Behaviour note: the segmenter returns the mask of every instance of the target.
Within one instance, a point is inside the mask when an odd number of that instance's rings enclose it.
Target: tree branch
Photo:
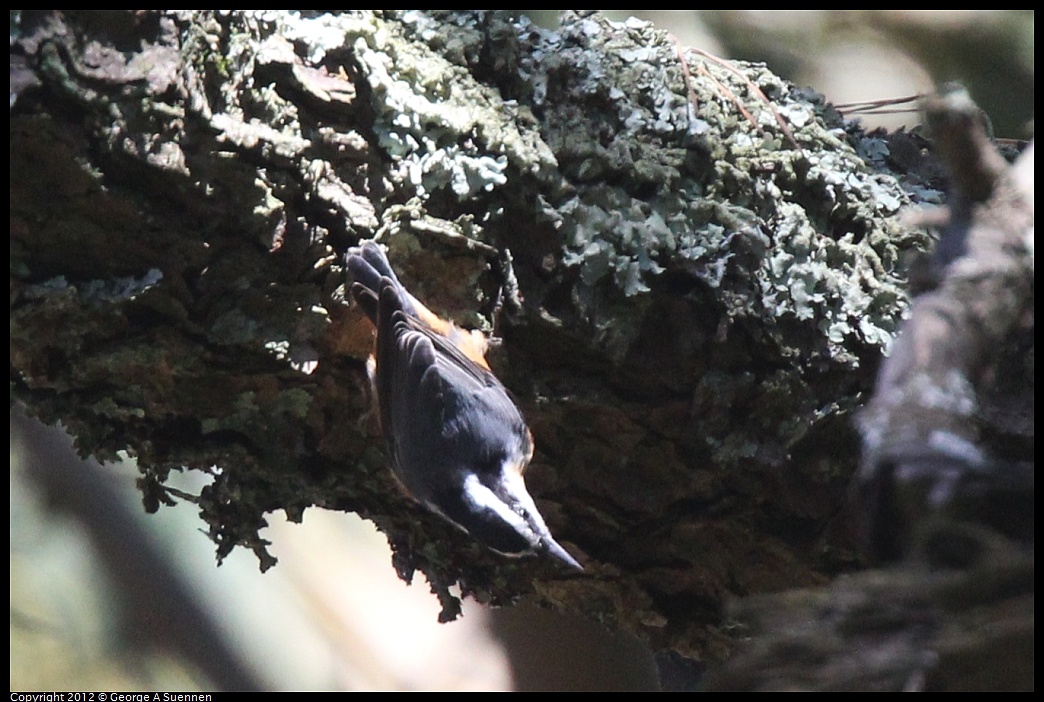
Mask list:
[[[197,504],[222,557],[238,544],[255,550],[265,569],[275,562],[260,534],[267,513],[281,508],[297,520],[308,506],[357,511],[388,533],[402,577],[423,571],[452,618],[456,604],[450,586],[494,603],[535,591],[542,600],[632,629],[653,644],[696,658],[724,655],[733,643],[721,627],[726,596],[818,583],[857,562],[840,505],[859,452],[849,421],[906,306],[902,252],[923,247],[927,238],[895,217],[913,197],[939,201],[930,183],[890,174],[889,141],[846,125],[813,92],[797,90],[759,65],[712,62],[643,23],[612,24],[596,15],[568,15],[554,33],[498,13],[24,13],[11,40],[22,77],[11,117],[11,393],[37,418],[69,428],[81,452],[105,459],[125,450],[137,458],[146,508],[176,501],[164,485],[171,470],[201,469],[214,475]],[[469,326],[496,330],[504,341],[490,363],[515,394],[536,436],[537,455],[527,478],[555,535],[583,558],[587,575],[570,577],[544,561],[506,562],[401,498],[386,469],[363,368],[371,339],[361,315],[344,305],[340,255],[360,238],[381,236],[409,289],[435,309]]]

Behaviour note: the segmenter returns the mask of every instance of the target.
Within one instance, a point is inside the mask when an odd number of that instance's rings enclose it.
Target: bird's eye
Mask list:
[[[504,455],[500,453],[496,453],[489,456],[482,462],[483,469],[489,474],[495,475],[500,473],[503,468]]]

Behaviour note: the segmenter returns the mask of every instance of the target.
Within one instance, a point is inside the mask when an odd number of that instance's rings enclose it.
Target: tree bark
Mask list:
[[[298,519],[310,507],[357,511],[388,534],[402,578],[423,572],[452,619],[459,604],[449,587],[497,604],[534,592],[542,601],[631,629],[658,648],[697,660],[727,655],[734,643],[724,626],[726,597],[818,584],[859,564],[844,500],[860,454],[851,420],[906,307],[904,253],[924,249],[928,237],[896,216],[911,201],[942,202],[935,181],[893,157],[918,137],[863,135],[811,92],[796,89],[757,64],[728,64],[682,47],[649,25],[568,13],[556,32],[499,13],[111,12],[22,12],[12,37],[11,188],[11,387],[32,416],[67,427],[81,452],[105,459],[125,451],[137,459],[145,508],[193,500],[223,558],[237,545],[254,549],[264,569],[276,563],[259,532],[274,509]],[[489,362],[520,403],[537,441],[528,481],[554,534],[587,568],[574,576],[543,560],[506,561],[403,498],[387,470],[364,367],[373,337],[363,316],[344,302],[342,256],[349,245],[379,236],[408,288],[430,308],[502,338]],[[166,487],[170,472],[207,470],[214,481],[196,497]]]

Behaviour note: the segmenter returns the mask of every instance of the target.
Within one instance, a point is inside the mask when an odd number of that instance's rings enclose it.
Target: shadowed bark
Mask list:
[[[859,422],[865,447],[857,482],[859,510],[869,551],[879,560],[900,561],[886,568],[839,578],[827,588],[751,597],[736,603],[729,614],[749,639],[742,652],[712,674],[706,684],[713,689],[923,690],[1033,690],[1034,680],[1033,290],[1033,146],[1010,168],[987,137],[981,113],[963,90],[951,89],[925,100],[924,108],[935,146],[949,169],[951,183],[948,208],[920,214],[919,220],[941,226],[940,242],[916,270],[916,297]]]

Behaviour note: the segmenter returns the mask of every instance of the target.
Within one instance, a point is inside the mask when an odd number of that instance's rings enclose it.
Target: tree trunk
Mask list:
[[[495,603],[535,591],[545,602],[629,628],[658,648],[697,659],[727,655],[734,643],[723,627],[726,597],[819,584],[859,563],[844,502],[860,453],[851,419],[908,304],[902,253],[924,249],[928,238],[896,217],[911,200],[941,202],[935,183],[913,171],[897,175],[888,151],[918,143],[915,136],[862,135],[811,91],[800,91],[756,64],[728,64],[688,50],[645,23],[612,24],[596,15],[568,14],[553,33],[499,13],[23,12],[12,39],[11,186],[11,394],[45,423],[63,422],[82,453],[106,459],[124,450],[137,459],[145,508],[194,500],[222,557],[238,545],[254,549],[264,569],[275,563],[258,531],[274,509],[298,518],[310,506],[359,512],[388,534],[402,578],[424,572],[451,619],[459,604],[449,588]],[[505,561],[402,497],[387,469],[364,366],[373,338],[364,317],[344,301],[342,257],[349,245],[379,236],[408,288],[435,311],[503,338],[489,361],[521,406],[536,439],[536,456],[526,478],[554,534],[586,566],[577,576],[541,559]],[[164,486],[170,470],[209,471],[214,481],[197,497]]]

